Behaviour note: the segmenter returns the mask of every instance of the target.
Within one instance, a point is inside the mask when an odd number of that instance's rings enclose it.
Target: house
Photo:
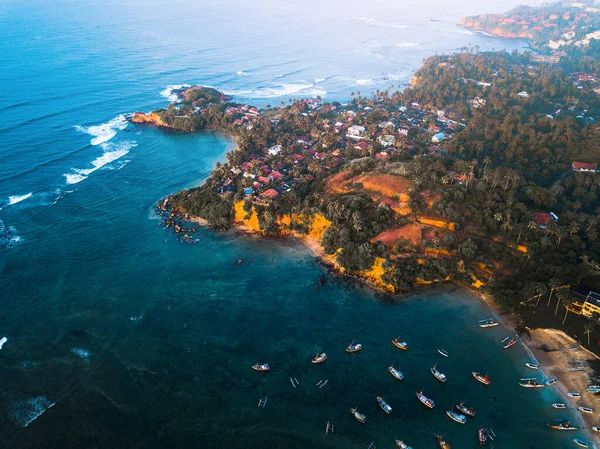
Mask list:
[[[281,195],[276,190],[272,188],[271,188],[262,193],[262,196],[265,196],[269,198],[274,199]]]
[[[393,146],[395,143],[395,139],[393,135],[383,135],[379,136],[378,140],[382,146],[387,148],[388,147]]]
[[[278,155],[281,151],[282,150],[282,146],[280,145],[275,145],[268,149],[268,154],[274,156]]]
[[[271,172],[270,176],[274,179],[281,179],[285,176],[283,174],[278,171],[275,170]]]
[[[517,94],[517,95],[522,98],[527,98],[531,95],[529,93],[525,91],[522,91]]]
[[[264,185],[269,184],[272,180],[271,178],[263,176],[258,176],[256,180]]]
[[[367,142],[363,141],[361,141],[354,145],[354,149],[361,150],[365,150],[369,148],[369,144]]]
[[[381,151],[381,152],[376,154],[375,157],[377,159],[387,159],[389,158],[389,154],[385,151]]]
[[[548,222],[552,221],[554,217],[549,213],[541,212],[533,212],[532,214],[534,223],[538,225],[540,228],[545,229]]]
[[[360,140],[364,139],[363,133],[365,132],[365,127],[356,125],[355,125],[348,128],[346,136],[347,137],[354,140]]]
[[[401,135],[406,136],[408,136],[409,128],[410,127],[404,126],[400,126],[398,129],[398,133]]]
[[[382,129],[386,129],[391,126],[393,127],[395,126],[393,122],[389,121],[383,121],[378,124],[378,127]]]
[[[304,158],[305,157],[299,154],[294,154],[293,157],[294,158],[296,162],[302,161]]]
[[[434,143],[438,143],[448,138],[447,137],[443,132],[439,132],[432,137],[432,142]]]
[[[572,170],[576,172],[596,172],[599,164],[591,163],[577,162],[573,162],[572,165]]]

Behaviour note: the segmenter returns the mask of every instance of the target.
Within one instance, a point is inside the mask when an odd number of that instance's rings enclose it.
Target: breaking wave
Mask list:
[[[287,84],[282,84],[277,86],[240,91],[232,91],[224,92],[228,95],[243,96],[247,98],[253,98],[260,99],[284,97],[291,95],[317,96],[318,95],[323,96],[327,94],[327,92],[324,88],[317,87],[312,83],[308,84],[292,83]]]
[[[190,87],[190,86],[186,84],[181,84],[183,85],[171,85],[167,86],[164,90],[160,92],[160,95],[165,98],[171,102],[174,102],[179,100],[178,96],[173,92],[176,90],[186,87]]]
[[[7,204],[11,205],[16,204],[27,199],[27,198],[31,197],[33,193],[26,193],[28,194],[21,195],[17,195],[9,196],[8,201],[9,199],[9,203]]]
[[[71,351],[73,354],[85,361],[89,361],[89,359],[92,354],[90,351],[84,348],[72,348]]]
[[[369,17],[355,17],[354,19],[358,21],[361,21],[372,25],[384,27],[403,29],[410,28],[410,26],[402,24],[398,24],[389,22],[385,22]]]
[[[92,173],[110,163],[119,159],[129,153],[129,149],[138,145],[134,142],[126,141],[115,145],[111,143],[103,144],[102,147],[105,151],[104,154],[95,159],[91,164],[92,168],[80,169],[72,169],[72,172],[64,174],[67,184],[76,184],[86,179]]]
[[[419,43],[409,42],[403,42],[393,45],[396,47],[403,48],[416,47],[422,44]]]
[[[22,238],[18,235],[15,227],[11,226],[6,226],[2,220],[0,220],[0,247],[12,248],[22,242]]]
[[[26,400],[13,402],[10,406],[10,415],[15,423],[22,427],[27,427],[32,422],[40,416],[48,409],[56,404],[44,396],[39,396]]]
[[[125,115],[121,114],[108,122],[100,125],[84,127],[78,125],[74,128],[83,133],[91,135],[93,137],[90,142],[91,145],[100,145],[112,139],[117,133],[117,132],[126,128],[128,123]]]

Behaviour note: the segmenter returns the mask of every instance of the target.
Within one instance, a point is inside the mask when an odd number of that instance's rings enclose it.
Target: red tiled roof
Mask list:
[[[263,193],[262,195],[272,198],[275,198],[279,196],[279,193],[274,189],[269,189],[264,192]]]
[[[573,170],[589,170],[593,171],[597,170],[598,165],[596,164],[587,163],[581,162],[573,162],[572,165]]]

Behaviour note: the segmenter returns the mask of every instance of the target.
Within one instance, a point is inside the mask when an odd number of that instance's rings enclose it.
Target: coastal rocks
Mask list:
[[[150,124],[161,127],[171,127],[165,123],[157,113],[154,111],[148,114],[140,112],[135,112],[131,119],[132,122],[138,124]]]
[[[534,35],[531,31],[523,30],[516,32],[506,30],[499,26],[493,26],[480,20],[475,17],[467,17],[460,19],[457,25],[466,28],[481,32],[487,33],[493,36],[511,39],[519,38],[524,39],[534,39]]]

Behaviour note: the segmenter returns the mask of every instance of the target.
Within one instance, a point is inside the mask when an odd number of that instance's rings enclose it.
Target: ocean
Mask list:
[[[517,379],[526,375],[527,354],[519,345],[503,351],[498,344],[507,334],[501,327],[482,331],[475,323],[490,312],[470,293],[454,287],[425,288],[398,302],[345,280],[329,277],[325,287],[314,288],[324,270],[305,248],[296,243],[199,230],[196,245],[182,244],[161,228],[152,206],[166,195],[201,183],[234,143],[218,133],[180,134],[129,124],[123,115],[165,106],[175,86],[198,83],[213,86],[234,95],[237,101],[266,106],[306,96],[346,102],[353,93],[405,85],[424,57],[465,47],[521,49],[526,43],[474,34],[453,25],[463,15],[509,8],[511,1],[482,4],[431,2],[411,6],[385,1],[279,2],[197,2],[178,0],[81,1],[70,0],[17,2],[10,0],[0,3],[0,62],[0,335],[8,338],[0,353],[0,447],[15,448],[317,448],[393,447],[396,437],[416,447],[435,447],[434,434],[444,434],[454,447],[475,447],[478,425],[494,428],[497,448],[563,448],[574,435],[553,434],[544,427],[549,419],[570,416],[549,407],[558,397],[551,388],[531,392],[517,387]],[[477,417],[462,426],[449,420],[443,411],[463,400],[477,409]],[[470,378],[472,370],[489,372],[493,383],[487,388]],[[427,411],[414,396],[421,389],[436,401],[436,408]],[[441,386],[428,371],[435,362],[450,380]],[[374,398],[382,394],[394,409],[389,417],[379,409]],[[410,344],[406,353],[394,348],[389,340],[399,335]],[[317,367],[309,362],[317,351],[327,351],[330,359]],[[368,417],[365,426],[356,422],[348,411],[355,406]],[[392,362],[407,376],[399,383],[386,370]],[[366,348],[354,357],[343,350],[353,340]],[[273,367],[270,373],[256,373],[249,367],[266,361]],[[437,348],[448,349],[451,357],[441,360]],[[327,421],[334,425],[334,434],[324,434]],[[292,387],[289,377],[298,378],[299,387]],[[321,380],[329,380],[323,389],[315,385]],[[267,407],[256,407],[266,396]]]

